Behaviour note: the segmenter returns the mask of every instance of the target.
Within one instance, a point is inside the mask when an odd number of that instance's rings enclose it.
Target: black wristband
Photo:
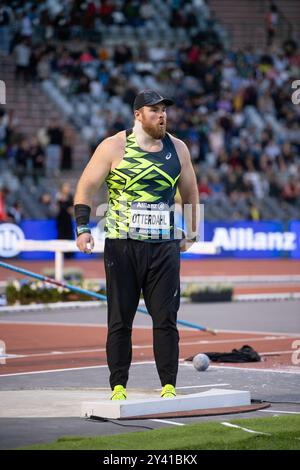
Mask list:
[[[77,227],[78,226],[84,225],[88,225],[91,211],[91,209],[88,205],[82,204],[77,204],[74,206],[75,218]]]
[[[76,227],[76,237],[77,237],[83,233],[91,233],[91,231],[88,225],[80,225]]]

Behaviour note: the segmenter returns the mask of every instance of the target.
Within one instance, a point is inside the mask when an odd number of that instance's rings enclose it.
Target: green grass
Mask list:
[[[89,437],[68,436],[59,438],[57,441],[47,444],[25,447],[21,449],[32,450],[200,450],[204,449],[209,450],[300,450],[300,415],[234,420],[229,422],[256,431],[270,433],[271,437],[257,434],[251,434],[240,429],[226,427],[219,422],[208,422],[177,427],[173,427],[150,431],[123,433],[125,434]]]

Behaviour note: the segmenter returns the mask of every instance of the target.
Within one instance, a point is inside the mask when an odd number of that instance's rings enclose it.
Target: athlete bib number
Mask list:
[[[130,215],[130,221],[129,228],[130,234],[134,236],[134,238],[157,238],[168,237],[170,232],[170,213],[168,205],[164,203],[151,203],[135,202],[131,204]]]

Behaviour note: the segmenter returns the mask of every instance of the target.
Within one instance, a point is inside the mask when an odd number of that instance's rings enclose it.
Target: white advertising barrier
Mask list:
[[[0,224],[0,257],[8,258],[16,256],[20,253],[19,243],[24,241],[25,237],[23,230],[19,226],[15,224],[8,223]]]
[[[16,247],[18,252],[27,251],[46,251],[55,252],[55,279],[59,281],[63,280],[63,266],[64,258],[63,254],[66,252],[75,252],[79,251],[75,241],[65,240],[23,240],[16,241]],[[198,254],[215,254],[218,252],[218,248],[211,242],[197,242],[199,243],[194,243],[188,252]],[[96,241],[93,249],[93,253],[103,253],[104,249],[104,241]]]
[[[214,231],[214,235],[213,242],[223,250],[228,251],[250,251],[252,250],[257,252],[262,251],[294,251],[297,247],[297,234],[290,231],[283,231],[265,232],[259,231],[255,232],[251,227],[233,227],[229,228],[221,227],[217,227]]]

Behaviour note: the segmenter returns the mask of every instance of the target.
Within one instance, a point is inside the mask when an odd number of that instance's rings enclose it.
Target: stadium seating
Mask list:
[[[11,55],[0,54],[0,66],[8,89],[6,115],[12,108],[23,138],[37,136],[42,139],[41,130],[45,130],[51,120],[57,121],[67,134],[72,144],[72,168],[64,169],[62,164],[58,175],[43,174],[38,180],[34,178],[31,167],[27,164],[21,183],[29,188],[23,203],[25,217],[43,217],[43,210],[36,197],[49,188],[55,194],[59,182],[69,180],[73,187],[93,150],[102,139],[132,124],[132,102],[135,93],[142,88],[155,88],[174,97],[178,105],[169,111],[169,130],[188,144],[199,183],[200,198],[205,203],[205,217],[209,220],[247,219],[255,216],[263,220],[299,218],[300,212],[300,123],[299,110],[291,102],[290,80],[299,77],[300,63],[296,40],[298,32],[297,17],[291,18],[293,0],[288,0],[286,12],[279,1],[280,11],[294,24],[292,37],[281,28],[274,44],[270,46],[265,42],[264,19],[268,10],[266,2],[251,2],[230,0],[231,8],[223,10],[218,0],[193,0],[188,2],[158,1],[145,2],[142,9],[141,2],[113,2],[112,12],[95,10],[94,18],[83,1],[81,18],[74,8],[75,2],[40,2],[39,6],[31,9],[30,4],[14,0],[12,5],[21,21],[12,28]],[[14,152],[21,141],[10,141],[15,130],[9,129],[1,143],[2,161],[7,176],[1,178],[2,186],[9,186],[11,199],[18,199],[18,172],[14,172]],[[29,39],[31,59],[28,77],[22,83],[14,73],[16,47],[20,43],[25,19],[31,24],[32,32]],[[230,30],[230,21],[241,28],[247,11],[249,24],[254,21],[260,28],[258,50],[241,40],[238,29]],[[207,177],[208,190],[201,193],[201,179]],[[63,7],[65,28],[59,27]],[[105,199],[107,193],[103,189],[97,200]],[[230,182],[231,173],[235,175],[237,186]],[[46,8],[52,15],[45,19]],[[229,36],[218,20],[228,28]],[[290,143],[290,147],[284,151],[284,143]],[[42,143],[46,152],[47,143]]]

